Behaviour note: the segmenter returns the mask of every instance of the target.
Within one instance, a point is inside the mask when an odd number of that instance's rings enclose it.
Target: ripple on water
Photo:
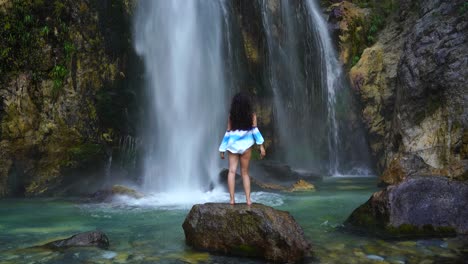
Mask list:
[[[127,196],[115,196],[111,203],[89,204],[80,205],[81,208],[93,210],[94,209],[99,209],[100,213],[90,215],[95,218],[112,218],[110,214],[105,214],[105,212],[113,212],[125,210],[126,213],[133,211],[141,212],[141,211],[158,209],[159,210],[188,210],[195,204],[201,204],[210,202],[221,203],[227,203],[229,200],[229,193],[225,192],[213,191],[212,192],[172,193],[153,193],[149,194],[144,197],[139,199]],[[263,192],[252,192],[251,197],[252,201],[256,203],[261,203],[270,206],[279,206],[283,204],[283,195],[277,193]],[[236,193],[235,198],[237,203],[245,203],[245,195],[241,193]]]

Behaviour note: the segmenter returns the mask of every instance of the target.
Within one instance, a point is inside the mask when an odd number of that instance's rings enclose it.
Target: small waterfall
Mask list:
[[[119,153],[120,156],[118,160],[121,166],[127,166],[130,168],[135,168],[136,164],[137,150],[140,145],[141,144],[139,139],[131,136],[128,135],[120,137],[118,145]]]
[[[275,1],[259,0],[262,10],[262,20],[266,38],[268,50],[266,77],[273,93],[276,123],[276,127],[279,137],[279,159],[283,160],[294,167],[336,175],[347,173],[356,167],[363,168],[368,168],[368,159],[366,146],[363,136],[353,130],[349,119],[350,113],[354,110],[346,81],[325,22],[319,9],[314,0],[298,1],[279,0]],[[354,141],[353,136],[361,138],[354,149],[349,148],[349,142]],[[343,142],[347,142],[348,148],[343,148]],[[341,113],[336,112],[341,107]]]
[[[335,111],[336,107],[336,89],[344,89],[344,77],[342,71],[342,65],[338,62],[336,53],[333,46],[327,25],[323,19],[321,11],[313,0],[307,0],[306,5],[310,15],[312,25],[314,25],[318,32],[320,42],[321,52],[325,62],[325,67],[321,67],[325,76],[324,81],[327,92],[327,97],[328,123],[329,127],[328,140],[330,155],[329,172],[333,175],[340,174],[339,169],[340,162],[339,157],[339,128]]]
[[[226,94],[227,89],[223,59],[225,42],[224,37],[225,9],[225,1],[199,0],[140,0],[138,4],[135,23],[135,47],[138,54],[143,58],[146,70],[147,90],[149,109],[144,138],[146,152],[143,181],[145,188],[150,191],[161,192],[190,192],[203,190],[216,181],[219,168],[219,156],[217,148],[226,124]]]
[[[107,163],[106,162],[105,172],[106,184],[109,185],[112,183],[112,177],[111,173],[112,165],[112,159],[113,159],[112,155],[112,151],[110,151],[110,152]]]

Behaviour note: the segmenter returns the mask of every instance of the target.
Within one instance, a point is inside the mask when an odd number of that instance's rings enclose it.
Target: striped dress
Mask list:
[[[264,139],[257,127],[253,127],[249,130],[228,130],[225,134],[221,143],[219,147],[219,151],[222,152],[228,151],[232,153],[238,154],[242,154],[253,145],[256,144],[260,145],[264,143]]]

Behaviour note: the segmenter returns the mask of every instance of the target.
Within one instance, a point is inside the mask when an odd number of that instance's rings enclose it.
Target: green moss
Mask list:
[[[233,253],[238,255],[247,256],[259,256],[260,254],[259,249],[253,246],[245,244],[243,244],[238,246],[233,249]]]
[[[369,204],[367,203],[363,205],[362,205],[355,210],[351,215],[347,221],[347,223],[357,227],[365,227],[369,229],[371,231],[375,231],[379,229],[383,228],[386,222],[384,218],[383,221],[379,221],[379,219],[372,214],[372,210]]]
[[[64,43],[64,49],[67,62],[68,61],[70,61],[72,56],[76,51],[76,48],[74,44],[68,41]]]
[[[346,62],[350,67],[354,66],[359,60],[364,50],[365,49],[373,45],[377,40],[377,36],[380,30],[382,30],[385,26],[387,18],[396,10],[396,5],[393,0],[384,0],[377,3],[374,1],[362,0],[360,1],[351,1],[356,5],[360,7],[369,9],[369,15],[362,17],[355,18],[354,20],[348,21],[348,32],[349,36],[345,42],[349,43],[350,47],[349,61]]]
[[[358,63],[360,59],[360,56],[355,56],[352,58],[351,67],[352,67]]]
[[[54,86],[53,84],[52,95],[55,99],[63,88],[65,79],[68,74],[68,70],[62,65],[56,65],[49,74],[53,81]]]
[[[459,10],[458,10],[460,15],[463,15],[467,13],[468,9],[468,2],[464,2],[466,3],[462,3],[459,8]]]
[[[69,155],[70,153],[72,159],[74,160],[81,161],[81,162],[91,160],[95,158],[95,157],[103,154],[103,148],[101,145],[97,144],[90,143],[86,143],[84,144],[75,146],[69,149]]]

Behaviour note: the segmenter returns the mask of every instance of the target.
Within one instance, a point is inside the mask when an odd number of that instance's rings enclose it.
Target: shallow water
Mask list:
[[[34,199],[0,200],[0,263],[262,263],[262,260],[217,256],[193,251],[185,245],[184,234],[181,226],[192,204],[167,204],[168,198],[163,195],[154,195],[140,201],[121,198],[110,204],[90,204],[78,202],[72,199]],[[462,242],[456,238],[441,239],[388,241],[373,237],[362,236],[341,232],[338,228],[354,209],[368,199],[376,189],[376,178],[331,178],[316,184],[317,191],[305,193],[253,193],[253,202],[261,202],[290,212],[303,228],[306,235],[313,245],[314,255],[305,262],[310,263],[464,263],[462,256],[464,250]],[[96,229],[103,231],[108,235],[111,244],[108,250],[88,248],[78,248],[61,251],[54,251],[28,248],[70,236],[76,233]],[[194,202],[228,202],[227,193],[209,193]],[[236,199],[243,202],[243,197],[240,193]]]

